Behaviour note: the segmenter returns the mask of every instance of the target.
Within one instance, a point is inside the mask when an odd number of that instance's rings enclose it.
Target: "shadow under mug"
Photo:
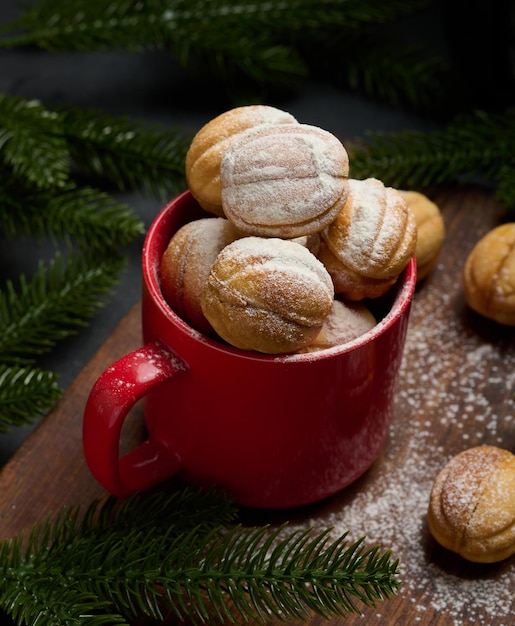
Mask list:
[[[83,428],[83,449],[89,469],[102,486],[117,497],[125,497],[178,474],[189,483],[226,490],[239,505],[263,508],[282,508],[312,503],[338,492],[361,476],[378,456],[388,433],[416,278],[416,263],[414,257],[387,295],[371,303],[378,322],[374,328],[349,344],[314,353],[291,355],[265,355],[244,351],[207,337],[193,329],[170,309],[160,290],[159,261],[172,235],[186,222],[206,216],[187,190],[169,203],[156,217],[147,233],[142,252],[143,291],[142,296],[142,347],[122,357],[102,373],[91,390],[85,409]],[[119,453],[121,429],[131,409],[142,397],[147,439],[123,456]]]

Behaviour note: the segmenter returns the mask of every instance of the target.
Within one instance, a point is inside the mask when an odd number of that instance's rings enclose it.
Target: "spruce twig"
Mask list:
[[[382,33],[386,25],[418,12],[430,5],[430,0],[396,0],[381,4],[373,0],[301,0],[258,3],[247,0],[159,0],[144,3],[122,0],[111,2],[107,8],[103,2],[81,2],[77,0],[41,0],[34,6],[25,8],[20,18],[6,27],[0,46],[36,45],[53,51],[161,48],[168,51],[184,66],[205,76],[215,76],[235,98],[241,99],[246,87],[253,90],[254,100],[260,89],[295,87],[308,75],[311,57],[321,49],[333,72],[343,65],[347,67],[347,75],[364,72],[358,81],[361,86],[370,83],[370,74],[378,61],[388,69],[402,67],[404,57],[395,46],[375,54],[370,61],[370,38],[359,37],[374,28]],[[412,90],[408,80],[391,80],[391,71],[385,77],[378,71],[374,77],[376,96],[386,91],[398,100],[397,85],[415,100],[430,99],[423,80],[419,79]],[[423,70],[430,78],[427,82],[433,84],[439,77],[439,71],[432,60],[417,64],[417,77]],[[368,60],[364,71],[360,56]],[[333,47],[327,42],[338,42]]]
[[[5,433],[10,431],[13,426],[22,426],[30,424],[50,410],[55,403],[61,396],[61,391],[57,382],[58,378],[55,373],[35,367],[14,365],[10,366],[0,364],[0,432]]]
[[[235,617],[263,622],[273,616],[283,620],[306,617],[314,613],[327,617],[360,612],[360,605],[373,606],[395,594],[399,586],[398,563],[389,552],[380,553],[378,545],[367,549],[363,539],[349,545],[345,534],[331,541],[328,530],[291,531],[287,528],[244,527],[236,523],[236,511],[230,500],[220,495],[187,487],[166,493],[162,491],[130,498],[119,507],[111,497],[103,504],[93,502],[82,519],[77,508],[63,510],[52,520],[48,519],[34,526],[26,542],[21,536],[0,543],[0,606],[20,623],[35,624],[42,626],[67,626],[77,620],[88,626],[126,624],[140,614],[161,620],[169,610],[179,618],[205,623],[212,621],[234,622]]]
[[[355,178],[375,177],[394,187],[427,188],[455,181],[465,177],[477,177],[498,184],[497,197],[509,207],[515,207],[515,177],[513,173],[515,165],[515,109],[503,115],[489,113],[482,111],[460,115],[444,128],[429,132],[407,130],[395,133],[370,133],[366,141],[347,142],[351,156],[351,176]]]
[[[124,116],[109,116],[98,111],[69,105],[53,109],[35,101],[29,101],[19,97],[0,94],[0,160],[6,169],[15,179],[9,186],[16,191],[20,188],[35,191],[48,190],[70,192],[75,185],[71,181],[72,164],[84,174],[90,174],[111,182],[118,190],[146,188],[161,199],[183,189],[185,183],[184,160],[191,137],[179,130],[147,125],[141,122],[130,120]]]
[[[59,241],[66,241],[71,238],[84,250],[115,250],[133,241],[145,232],[144,224],[129,207],[116,201],[111,195],[87,186],[78,186],[70,183],[67,188],[59,191],[48,190],[37,192],[33,189],[24,187],[11,179],[8,183],[0,182],[0,231],[9,238],[30,236],[37,239],[49,238],[57,245]]]
[[[450,81],[451,69],[443,58],[419,45],[401,43],[387,40],[383,37],[369,35],[352,45],[352,40],[347,40],[344,53],[335,51],[335,45],[324,44],[328,49],[319,53],[320,64],[326,67],[327,76],[332,76],[332,80],[356,92],[362,93],[369,97],[396,105],[406,104],[414,110],[430,112],[434,116],[441,110],[449,110],[449,90],[444,94],[443,86]],[[341,62],[336,69],[330,59],[336,54],[341,58]]]
[[[69,168],[68,150],[64,139],[58,114],[49,110],[36,100],[27,100],[21,97],[0,94],[0,148],[2,160],[18,178],[25,178],[37,188],[60,187],[64,186],[68,180]]]
[[[40,261],[38,268],[30,280],[21,274],[18,288],[11,280],[7,282],[4,290],[0,292],[0,326],[3,332],[0,336],[0,363],[9,364],[29,364],[33,362],[36,355],[44,354],[54,348],[57,342],[77,332],[103,303],[101,297],[112,290],[117,282],[125,260],[119,256],[106,256],[99,259],[89,259],[77,254],[72,254],[66,259],[58,252],[48,265]]]
[[[63,134],[67,142],[72,160],[81,170],[92,173],[111,182],[120,190],[129,189],[134,190],[144,187],[152,194],[162,199],[171,197],[184,189],[185,181],[184,161],[192,136],[176,129],[166,129],[160,126],[144,124],[121,116],[110,116],[97,110],[67,106],[59,109],[63,125]]]
[[[414,13],[430,4],[429,0],[393,0],[388,3],[379,3],[373,0],[294,0],[286,3],[276,0],[265,3],[257,3],[250,0],[153,0],[143,3],[132,0],[117,0],[106,5],[104,1],[92,1],[85,4],[79,0],[40,0],[34,6],[26,6],[18,19],[4,26],[4,38],[0,43],[4,47],[35,45],[52,50],[102,50],[120,47],[135,49],[169,46],[175,39],[185,45],[189,42],[210,47],[220,44],[235,27],[236,37],[246,32],[252,34],[265,30],[283,35],[289,32],[315,33],[321,28],[358,28],[368,24],[384,24]]]

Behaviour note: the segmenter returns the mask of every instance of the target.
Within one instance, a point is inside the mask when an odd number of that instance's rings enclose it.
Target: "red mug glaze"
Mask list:
[[[241,505],[264,508],[290,507],[314,502],[338,492],[361,476],[378,457],[388,432],[416,278],[416,263],[413,257],[394,287],[374,305],[382,307],[378,324],[366,334],[345,345],[314,353],[275,356],[253,353],[234,348],[195,331],[170,308],[161,293],[159,277],[160,259],[172,235],[186,222],[206,216],[187,190],[169,203],[154,220],[147,233],[142,253],[143,288],[142,301],[143,346],[115,362],[99,377],[91,391],[84,413],[83,444],[85,457],[92,474],[113,496],[124,497],[178,474],[191,483],[225,489]],[[119,456],[120,433],[129,410],[143,397],[148,439],[124,456]]]

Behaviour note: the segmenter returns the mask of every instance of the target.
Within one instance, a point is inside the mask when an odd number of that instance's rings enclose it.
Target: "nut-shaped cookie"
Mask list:
[[[417,237],[417,227],[415,217],[398,191],[373,178],[362,180],[350,179],[347,199],[342,209],[335,219],[321,234],[332,252],[348,270],[364,277],[375,279],[385,279],[396,278],[406,266],[415,252]]]
[[[511,222],[500,225],[489,232],[476,244],[470,253],[465,264],[463,276],[464,291],[467,304],[478,313],[501,324],[515,327],[515,223]]]
[[[173,235],[161,259],[160,270],[160,277],[161,289],[167,302],[174,311],[194,328],[206,334],[213,334],[213,330],[203,313],[201,306],[201,293],[206,283],[211,267],[220,251],[227,245],[240,236],[236,229],[227,219],[213,217],[194,220],[184,225]]]
[[[317,255],[319,259],[325,266],[333,281],[334,288],[336,293],[344,296],[346,300],[355,301],[359,301],[368,298],[373,299],[378,298],[385,294],[396,281],[398,276],[387,278],[370,278],[351,270],[342,263],[331,251],[322,238]]]
[[[373,315],[365,305],[361,303],[345,303],[335,298],[331,310],[315,340],[308,346],[300,350],[301,353],[310,352],[316,352],[334,347],[343,345],[357,338],[370,330],[376,325],[376,321]]]
[[[434,268],[437,262],[443,246],[445,238],[445,225],[439,207],[426,196],[420,192],[408,190],[399,190],[415,217],[418,233],[415,254],[417,265],[417,281],[424,279]]]
[[[220,173],[222,186],[222,200],[224,213],[240,230],[250,235],[268,237],[293,238],[322,231],[336,216],[345,202],[348,189],[348,155],[342,143],[331,133],[318,127],[302,124],[263,125],[248,130],[240,134],[223,156]]]
[[[427,518],[429,529],[434,538],[444,547],[473,562],[491,563],[505,559],[515,553],[515,455],[508,451],[495,446],[481,445],[464,451],[450,460],[440,472],[435,481],[431,492]]]
[[[192,194],[203,208],[207,211],[218,216],[223,216],[221,195],[220,168],[222,158],[225,152],[238,135],[249,128],[263,124],[295,124],[296,120],[291,114],[267,105],[250,105],[231,109],[214,118],[201,128],[193,138],[186,156],[185,165],[187,184]]]
[[[245,237],[226,246],[218,255],[211,269],[202,297],[202,307],[204,314],[220,337],[232,345],[242,349],[271,354],[292,353],[311,343],[320,330],[331,309],[334,293],[331,278],[322,264],[308,249],[297,243],[276,238]]]

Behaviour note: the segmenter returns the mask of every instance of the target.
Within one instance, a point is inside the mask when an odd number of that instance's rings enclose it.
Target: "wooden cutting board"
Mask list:
[[[462,450],[484,442],[515,451],[514,400],[515,376],[515,330],[486,321],[469,310],[463,300],[461,272],[468,253],[483,234],[509,217],[487,189],[464,187],[440,191],[433,196],[444,216],[448,236],[437,268],[416,289],[390,436],[381,456],[365,476],[339,495],[317,505],[286,512],[259,512],[259,521],[274,523],[288,518],[293,526],[334,526],[335,535],[347,531],[352,539],[366,535],[369,543],[380,543],[400,558],[402,589],[393,599],[363,611],[364,618],[356,616],[329,621],[333,624],[471,625],[498,626],[509,623],[515,613],[515,558],[490,566],[471,564],[437,546],[427,531],[425,516],[431,483],[447,460]],[[44,516],[66,505],[86,505],[105,494],[89,473],[82,456],[81,419],[88,393],[99,374],[119,357],[140,345],[140,307],[137,303],[70,386],[59,405],[44,420],[0,473],[0,491],[3,503],[0,513],[0,535],[7,538],[27,529]],[[136,416],[124,434],[124,445],[131,446],[142,437],[141,420]],[[315,616],[309,624],[328,623]],[[155,623],[143,618],[138,625]]]

